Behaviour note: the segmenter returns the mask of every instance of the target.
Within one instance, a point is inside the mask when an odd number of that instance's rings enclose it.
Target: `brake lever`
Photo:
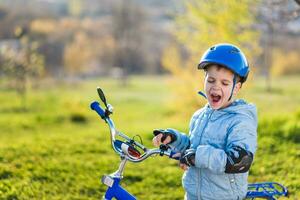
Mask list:
[[[99,96],[101,100],[104,104],[107,109],[107,103],[106,98],[103,91],[100,87],[97,87],[97,91]]]
[[[171,148],[169,146],[165,144],[161,144],[159,148],[161,151],[166,151]]]
[[[180,158],[180,156],[172,157],[177,154],[178,154],[178,152],[172,151],[170,146],[165,144],[161,144],[159,148],[160,150],[160,151],[159,155],[162,156],[164,155],[164,152],[170,150],[170,153],[169,158],[176,159],[174,160],[179,160]]]
[[[107,105],[107,101],[103,91],[100,87],[97,87],[97,91],[99,96],[101,100],[104,104],[106,108],[105,110],[105,114],[107,118],[110,114],[114,113],[113,112],[113,108],[112,105],[108,104]]]

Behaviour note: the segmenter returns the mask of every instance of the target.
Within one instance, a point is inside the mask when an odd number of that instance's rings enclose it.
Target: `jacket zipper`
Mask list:
[[[198,182],[199,184],[197,188],[197,196],[198,200],[201,200],[201,195],[202,197],[200,188],[201,184],[201,178],[200,176],[202,172],[200,171],[202,171],[200,167],[198,171],[197,169],[198,174],[197,172],[198,177],[196,178],[198,178]],[[203,129],[202,133],[200,137],[200,140],[198,146],[201,144],[202,139],[204,132],[211,117],[214,111],[213,109],[209,115],[208,115],[206,123]]]

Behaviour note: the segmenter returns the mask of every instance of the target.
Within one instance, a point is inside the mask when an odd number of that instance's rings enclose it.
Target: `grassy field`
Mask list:
[[[106,93],[109,101],[115,108],[115,112],[112,117],[118,129],[130,136],[141,135],[146,146],[151,146],[152,129],[171,127],[187,132],[190,119],[174,115],[174,110],[168,106],[168,102],[172,101],[167,77],[133,77],[127,87],[120,86],[115,80],[102,79],[79,82],[73,84],[43,85],[38,89],[30,91],[27,97],[27,108],[24,112],[20,107],[20,98],[12,91],[0,90],[0,199],[100,199],[106,188],[100,184],[99,178],[104,174],[111,173],[117,169],[120,160],[114,153],[110,146],[107,126],[89,108],[90,101],[98,100],[95,88],[100,85]],[[249,178],[250,182],[261,181],[278,181],[289,187],[291,194],[289,199],[300,199],[300,87],[300,77],[286,77],[274,81],[274,90],[270,94],[264,91],[263,80],[256,80],[241,94],[247,99],[257,104],[259,112],[259,148]],[[161,157],[153,157],[140,164],[127,164],[122,185],[140,199],[152,200],[157,199],[171,200],[182,199],[184,191],[181,187],[181,178],[182,172],[174,161]]]

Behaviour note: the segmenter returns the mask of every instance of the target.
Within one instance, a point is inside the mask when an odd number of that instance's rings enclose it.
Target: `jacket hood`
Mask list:
[[[248,103],[242,99],[236,99],[233,103],[228,106],[228,107],[217,110],[212,109],[209,105],[210,104],[206,104],[206,109],[210,111],[213,111],[214,113],[211,119],[212,120],[213,120],[223,115],[228,114],[240,114],[248,117],[253,119],[257,119],[257,110],[255,105],[251,103]]]

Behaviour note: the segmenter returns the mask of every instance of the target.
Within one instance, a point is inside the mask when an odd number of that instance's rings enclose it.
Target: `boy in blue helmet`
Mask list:
[[[208,104],[194,113],[191,120],[189,136],[174,129],[154,130],[153,145],[158,146],[161,144],[167,144],[176,151],[180,152],[180,167],[185,170],[182,181],[186,192],[185,199],[190,200],[231,200],[242,199],[246,196],[247,190],[247,182],[248,172],[253,160],[253,157],[257,147],[257,115],[256,108],[253,104],[249,104],[241,99],[235,99],[236,95],[247,78],[249,71],[249,67],[246,58],[240,49],[233,45],[229,44],[218,44],[205,51],[197,68],[205,70],[205,94],[201,93],[207,98]]]

